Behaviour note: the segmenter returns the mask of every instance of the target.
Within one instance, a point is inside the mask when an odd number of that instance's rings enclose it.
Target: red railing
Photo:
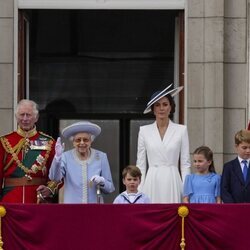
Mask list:
[[[0,204],[6,209],[6,213],[1,220],[3,249],[8,250],[57,250],[61,249],[66,250],[93,250],[97,249],[110,250],[116,250],[153,249],[158,250],[165,249],[170,250],[181,249],[180,244],[182,240],[182,222],[183,218],[178,214],[178,209],[182,204],[154,204],[122,205],[104,204],[100,205],[96,204],[81,205],[43,204],[38,205]],[[187,205],[189,212],[185,219],[184,227],[185,237],[185,250],[201,250],[205,249],[224,250],[250,249],[250,204],[191,204]]]

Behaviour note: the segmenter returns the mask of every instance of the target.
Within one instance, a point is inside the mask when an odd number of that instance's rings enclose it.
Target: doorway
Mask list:
[[[40,116],[38,127],[56,138],[59,134],[62,121],[81,120],[90,120],[95,121],[109,131],[102,139],[98,140],[98,149],[109,152],[108,156],[111,163],[111,167],[116,188],[116,195],[124,189],[121,180],[121,170],[128,164],[135,164],[136,158],[137,136],[140,125],[152,122],[152,115],[142,115],[145,106],[153,92],[165,88],[168,84],[183,85],[182,77],[184,60],[181,51],[184,47],[183,34],[183,11],[177,10],[22,10],[29,23],[29,68],[27,97],[36,101],[40,107]],[[183,119],[183,95],[180,99],[182,105],[178,105],[180,113],[174,119],[178,122]]]

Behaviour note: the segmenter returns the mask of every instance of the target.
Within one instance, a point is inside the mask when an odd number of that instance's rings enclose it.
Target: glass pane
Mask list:
[[[71,108],[70,110],[59,105],[60,112],[67,114],[73,109],[75,113],[124,114],[141,114],[151,94],[157,90],[162,89],[174,81],[174,58],[175,18],[178,11],[172,10],[40,10],[32,10],[30,15],[30,97],[37,101],[41,109],[45,110],[48,105],[66,101]]]
[[[136,164],[137,152],[137,146],[138,134],[140,126],[141,126],[153,123],[154,121],[153,119],[149,120],[149,119],[145,120],[131,120],[130,123],[130,146],[129,150],[130,154],[130,163],[132,164]]]

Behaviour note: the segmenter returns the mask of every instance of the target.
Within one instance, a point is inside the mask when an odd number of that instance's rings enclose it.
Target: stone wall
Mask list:
[[[210,1],[202,0],[188,0],[187,15],[187,87],[188,95],[187,106],[188,113],[187,113],[190,138],[190,148],[192,153],[197,146],[206,145],[213,149],[216,168],[221,173],[223,163],[235,157],[234,150],[234,135],[236,131],[246,127],[247,121],[247,101],[248,93],[247,62],[246,29],[247,25],[246,12],[246,0],[237,1],[231,0],[214,0]]]
[[[214,152],[216,168],[221,173],[223,163],[231,159],[235,156],[234,151],[234,135],[237,130],[246,127],[248,120],[248,102],[249,94],[248,59],[247,12],[248,0],[187,0],[186,16],[187,16],[186,34],[187,40],[187,59],[186,82],[187,100],[187,120],[189,131],[191,152],[197,147],[201,145],[208,145]],[[13,129],[14,119],[13,113],[14,96],[14,0],[0,0],[0,32],[1,36],[0,45],[0,115],[1,119],[0,130],[0,134],[7,133]]]
[[[14,56],[13,58],[14,52],[14,0],[0,0],[0,32],[1,36],[0,43],[0,117],[1,121],[0,130],[0,135],[9,132],[13,129],[13,111],[14,81],[13,74]]]

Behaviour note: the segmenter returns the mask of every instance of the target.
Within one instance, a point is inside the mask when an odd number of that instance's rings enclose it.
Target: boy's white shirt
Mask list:
[[[126,191],[124,191],[124,193],[132,204],[138,196],[139,195],[141,195],[141,192],[133,193],[129,193]]]

